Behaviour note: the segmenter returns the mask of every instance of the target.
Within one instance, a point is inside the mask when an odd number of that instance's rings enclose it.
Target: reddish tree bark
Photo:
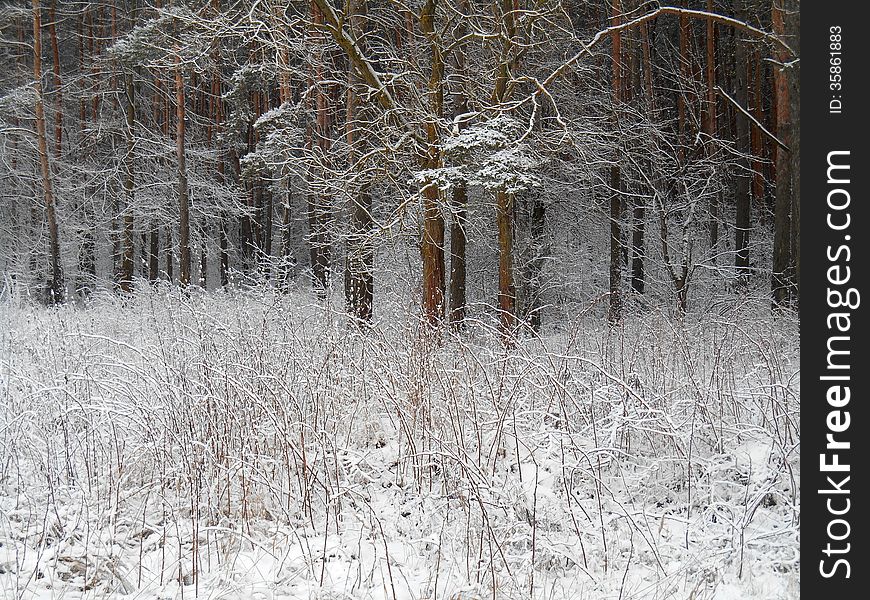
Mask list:
[[[709,17],[706,22],[706,90],[707,94],[705,116],[706,133],[709,138],[707,142],[708,155],[712,156],[714,149],[713,141],[717,134],[717,99],[715,90],[716,82],[716,32],[715,21]],[[712,252],[712,261],[716,263],[716,255],[719,237],[719,194],[717,193],[710,197],[710,219],[709,223],[710,245]],[[713,0],[707,0],[707,12],[714,13]]]
[[[47,144],[46,123],[43,101],[42,72],[42,25],[40,0],[32,0],[34,49],[34,75],[36,91],[36,103],[35,107],[38,150],[43,191],[43,195],[49,232],[50,274],[47,291],[47,301],[52,304],[64,302],[65,293],[60,254],[60,241]]]
[[[783,307],[790,303],[794,285],[794,269],[793,252],[795,244],[792,236],[795,232],[792,222],[794,171],[796,167],[790,154],[794,141],[793,130],[792,100],[790,96],[798,90],[791,90],[792,67],[786,66],[789,58],[780,48],[775,55],[779,64],[774,67],[774,92],[776,115],[776,135],[789,150],[775,146],[775,171],[776,189],[774,235],[772,287],[773,302],[776,306]],[[795,2],[788,0],[772,0],[772,24],[774,33],[784,39],[786,35],[786,20],[793,21],[798,9]]]

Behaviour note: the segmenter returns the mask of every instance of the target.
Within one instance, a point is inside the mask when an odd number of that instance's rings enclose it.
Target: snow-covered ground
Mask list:
[[[678,324],[655,312],[630,315],[622,328],[611,330],[597,317],[584,315],[506,350],[483,325],[472,325],[462,340],[445,334],[439,344],[422,337],[411,313],[398,305],[369,332],[360,332],[335,309],[318,306],[305,294],[280,295],[269,291],[185,295],[162,288],[125,299],[98,297],[91,306],[45,309],[9,303],[0,306],[0,594],[3,598],[452,599],[782,599],[799,597],[799,376],[797,323],[789,317],[774,318],[764,302],[723,304]]]

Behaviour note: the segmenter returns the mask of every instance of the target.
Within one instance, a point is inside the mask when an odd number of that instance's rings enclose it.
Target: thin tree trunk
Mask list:
[[[179,281],[182,286],[190,285],[191,269],[190,232],[188,187],[186,167],[185,136],[185,85],[180,56],[176,55],[175,61],[176,109],[176,149],[178,168],[179,235],[180,271]]]
[[[86,297],[91,291],[96,278],[95,239],[92,211],[87,203],[83,203],[82,212],[84,216],[84,223],[81,230],[82,240],[82,246],[79,260],[80,278],[76,285],[76,293]],[[82,75],[86,72],[86,50],[85,40],[88,39],[88,51],[92,51],[92,30],[89,17],[86,19],[88,11],[86,7],[82,12],[78,21],[79,43],[79,64]],[[89,112],[87,99],[83,94],[79,103],[79,143],[84,142]],[[90,195],[91,187],[85,178],[85,194]],[[89,23],[87,36],[85,32],[85,21]]]
[[[254,204],[253,193],[253,182],[249,181],[242,181],[242,186],[244,191],[245,197],[246,212],[240,217],[239,230],[240,259],[242,271],[246,273],[250,272],[254,254],[254,249],[252,220],[250,213],[253,209]]]
[[[716,83],[716,27],[713,18],[708,18],[706,24],[706,81],[707,101],[705,122],[708,136],[707,145],[708,155],[712,158],[714,150],[714,140],[717,134],[717,101],[715,89]],[[709,230],[712,255],[712,261],[715,265],[719,236],[719,192],[711,195],[709,208],[710,212]],[[713,0],[707,0],[707,12],[714,13]]]
[[[292,192],[291,183],[288,181],[286,196],[282,214],[282,218],[281,259],[281,267],[280,280],[281,288],[285,290],[288,289],[288,284],[293,275],[292,256],[293,258],[292,235],[292,213],[291,209],[292,197]]]
[[[86,227],[82,233],[82,246],[80,264],[81,272],[84,277],[84,281],[78,286],[77,292],[84,295],[88,295],[93,290],[93,286],[96,279],[95,238],[93,227]]]
[[[274,207],[273,194],[271,189],[264,186],[262,192],[263,201],[262,214],[262,241],[261,256],[264,268],[269,269],[269,259],[272,255],[272,243]]]
[[[250,180],[251,190],[250,201],[251,255],[253,259],[254,272],[258,272],[263,264],[263,182],[259,172],[255,172]],[[261,115],[261,104],[259,92],[255,91],[250,96],[250,100],[253,111],[253,117],[248,126],[248,153],[255,153],[258,143],[258,133],[254,125]],[[256,52],[251,51],[251,62],[256,61]]]
[[[423,315],[429,325],[436,326],[440,323],[444,315],[445,270],[444,257],[444,239],[445,225],[443,215],[439,207],[439,191],[435,183],[431,183],[424,188],[423,207],[423,237],[421,247],[421,255],[423,270]]]
[[[228,285],[229,258],[228,247],[228,232],[227,217],[222,210],[219,217],[219,280],[222,287]],[[215,127],[219,132],[223,119],[223,110],[221,94],[222,87],[220,79],[220,74],[218,70],[214,77],[212,91],[214,98]],[[226,181],[225,168],[225,155],[219,147],[217,154],[217,165],[216,169],[218,182],[223,185]]]
[[[217,136],[221,133],[223,122],[223,107],[221,69],[220,40],[216,40],[213,49],[213,58],[217,66],[212,74],[211,89],[210,111],[212,118],[209,128],[210,140],[213,136],[212,133]],[[219,254],[218,259],[219,280],[222,287],[227,285],[229,262],[226,217],[222,209],[219,214],[218,233]],[[220,185],[225,184],[225,156],[223,147],[219,146],[216,150],[216,168],[217,180]],[[216,15],[221,11],[221,0],[212,0],[212,6]]]
[[[83,76],[86,72],[85,63],[85,41],[87,37],[85,33],[85,19],[88,8],[83,8],[79,15],[77,23],[78,34],[79,38],[78,42],[79,56],[79,71]],[[87,103],[85,95],[83,93],[79,100],[79,136],[84,135],[84,128],[87,118]]]
[[[774,304],[781,308],[789,303],[790,295],[791,240],[792,226],[791,222],[792,190],[791,158],[785,150],[777,146],[775,157],[776,192],[773,261],[772,290]],[[776,128],[777,136],[787,147],[792,143],[791,122],[788,77],[783,67],[777,65],[774,69],[774,88],[776,108]],[[774,33],[782,38],[785,34],[785,24],[784,13],[787,0],[772,0],[772,21]],[[787,58],[780,53],[777,58],[784,63]]]
[[[165,234],[165,269],[168,282],[174,282],[174,265],[175,259],[174,246],[174,242],[171,228],[167,228]]]
[[[645,233],[646,207],[643,201],[637,201],[634,206],[632,241],[631,286],[634,293],[643,294],[645,290],[645,274],[644,270],[645,250]],[[644,93],[647,107],[651,114],[656,114],[656,101],[653,82],[652,63],[652,47],[647,23],[642,23],[640,29]],[[652,194],[655,190],[649,190]]]
[[[260,177],[258,233],[258,269],[264,273],[268,280],[271,276],[271,265],[269,260],[272,255],[273,216],[274,212],[272,188]],[[259,104],[256,112],[257,118],[269,111],[269,101],[268,92],[259,94]],[[259,143],[259,133],[256,133],[256,143]]]
[[[467,244],[467,207],[468,201],[466,184],[463,180],[455,184],[452,193],[452,207],[453,215],[450,227],[450,279],[449,302],[449,323],[456,330],[462,329],[466,314]],[[453,52],[454,69],[460,80],[458,84],[459,90],[454,99],[453,119],[468,112],[468,102],[466,93],[467,73],[465,51]],[[459,0],[458,7],[461,17],[457,27],[457,36],[461,37],[467,34],[466,20],[469,14],[468,0]],[[461,132],[465,122],[461,121],[456,125]]]
[[[735,184],[736,205],[735,220],[735,266],[742,277],[748,275],[750,266],[750,254],[749,250],[751,226],[752,196],[751,184],[754,177],[745,172],[737,172]],[[734,66],[735,89],[737,102],[744,107],[749,105],[749,86],[752,74],[745,42],[735,37]],[[751,152],[750,135],[750,125],[748,117],[740,111],[735,111],[735,137],[742,165],[747,171],[752,168],[752,161],[742,158]],[[737,0],[737,18],[745,19],[745,0]]]
[[[372,317],[373,299],[373,257],[367,236],[371,235],[371,221],[370,217],[371,203],[371,197],[368,191],[362,190],[355,196],[351,210],[351,230],[346,261],[346,299],[349,313],[362,321],[370,321]]]
[[[752,173],[752,182],[751,186],[753,202],[758,206],[763,207],[765,202],[764,169],[763,161],[764,157],[764,151],[761,130],[754,125],[750,130],[750,150],[752,157],[751,163]],[[752,73],[750,98],[752,115],[758,123],[764,121],[764,113],[762,91],[762,68],[760,52],[757,47],[753,47],[749,61]]]
[[[516,288],[514,270],[514,196],[503,187],[496,191],[496,217],[498,230],[499,272],[498,308],[501,334],[505,344],[512,344],[516,326]],[[499,104],[503,102],[507,93],[507,87],[510,74],[510,56],[516,34],[516,24],[513,0],[501,0],[501,14],[502,24],[505,30],[505,38],[502,53],[504,57],[498,66],[493,95],[494,104]]]
[[[97,11],[101,8],[97,6],[89,14],[89,54],[92,58],[98,56],[100,52],[100,39],[102,35],[97,24],[95,23]],[[98,93],[93,93],[91,101],[92,123],[97,124],[99,117],[100,101],[101,95]],[[98,61],[92,59],[91,74],[91,83],[95,91],[100,89],[100,81]]]
[[[459,183],[452,190],[453,218],[450,228],[450,271],[450,292],[449,323],[456,329],[462,328],[466,314],[466,277],[467,261],[466,257],[467,237],[467,190],[464,183]]]
[[[514,277],[514,260],[513,256],[514,236],[513,222],[514,204],[514,196],[503,189],[496,191],[499,258],[499,284],[498,303],[501,331],[506,338],[512,337],[516,324],[516,291]]]
[[[220,236],[219,240],[220,250],[220,264],[219,269],[220,283],[222,287],[227,286],[229,282],[228,278],[229,272],[228,231],[226,218],[222,215],[220,223]]]
[[[148,242],[148,232],[142,231],[139,236],[140,255],[138,263],[138,277],[143,280],[148,278],[149,251]]]
[[[208,231],[204,226],[200,231],[201,246],[199,272],[199,285],[204,289],[208,289],[208,247],[207,243],[208,237]]]
[[[528,316],[529,325],[534,333],[539,333],[543,324],[542,313],[542,286],[543,270],[546,252],[545,247],[546,243],[545,218],[546,210],[545,205],[538,192],[532,198],[530,225],[533,255],[530,260],[528,282],[529,292],[527,306],[525,312]]]
[[[621,178],[620,168],[618,164],[614,164],[610,170],[611,195],[610,200],[610,259],[609,282],[609,305],[608,318],[611,323],[618,323],[621,319],[622,300],[621,295],[621,265],[620,261],[621,253]]]
[[[621,295],[621,267],[620,260],[622,248],[621,231],[621,214],[622,210],[621,191],[622,186],[619,159],[618,155],[610,169],[611,196],[610,201],[610,258],[609,281],[609,305],[608,318],[611,323],[618,323],[621,319],[622,300]],[[616,115],[622,98],[622,68],[621,35],[618,31],[613,34],[612,51],[612,95],[613,99],[614,123],[618,125],[618,119]],[[616,0],[613,5],[611,25],[618,27],[621,23],[621,2]]]
[[[687,108],[688,82],[691,75],[690,70],[688,40],[689,23],[686,15],[679,15],[679,55],[681,79],[677,87],[678,149],[678,159],[681,164],[685,159],[685,145],[688,138],[688,112]]]
[[[309,229],[311,248],[311,265],[317,294],[321,299],[325,298],[330,282],[330,273],[331,251],[328,231],[330,203],[328,196],[321,192],[312,192],[309,198]],[[317,91],[315,101],[315,126],[312,134],[324,157],[326,156],[330,148],[329,137],[329,96],[324,88],[326,84],[322,65],[322,61],[318,61],[315,75]],[[323,24],[323,15],[316,3],[312,2],[311,7],[315,28]]]
[[[126,192],[126,182],[123,178],[121,184],[123,193],[113,193],[111,197],[111,230],[110,234],[112,242],[112,270],[115,286],[119,289],[123,288],[122,282],[124,278],[124,251],[122,205],[123,197]],[[108,80],[109,97],[118,99],[119,109],[123,111],[123,101],[121,97],[125,90],[118,90],[116,84],[115,69],[111,68]],[[116,9],[114,5],[110,5],[108,11],[110,16],[109,35],[109,44],[115,43],[117,30],[116,25]],[[95,112],[94,123],[99,123]],[[101,5],[99,10],[101,11],[105,8]]]
[[[63,303],[65,288],[61,266],[59,233],[52,184],[52,179],[47,146],[46,123],[43,102],[42,73],[42,56],[41,13],[40,0],[32,0],[34,48],[34,73],[36,97],[36,104],[35,108],[38,150],[42,180],[43,194],[50,239],[50,279],[48,285],[46,300],[51,304]]]
[[[421,257],[423,272],[423,293],[422,302],[424,318],[429,325],[437,326],[444,317],[445,307],[445,262],[444,242],[445,224],[443,214],[439,206],[439,190],[434,182],[426,182],[423,191],[423,229],[421,249]],[[434,22],[437,5],[437,0],[427,0],[421,12],[420,25],[422,33],[429,39],[431,67],[428,89],[429,103],[432,117],[441,116],[443,108],[443,93],[444,59],[435,36],[435,27]],[[429,169],[436,169],[442,164],[438,149],[438,141],[439,137],[436,123],[431,119],[427,124],[427,137],[428,145],[426,162]]]
[[[373,299],[373,255],[369,238],[373,225],[371,217],[372,201],[368,190],[360,189],[349,200],[350,233],[347,245],[345,268],[345,285],[346,307],[349,313],[364,323],[372,319]],[[346,133],[349,167],[354,169],[354,163],[357,158],[359,145],[362,141],[355,134],[359,110],[358,99],[354,86],[359,82],[352,65],[349,70],[346,115]],[[360,17],[366,14],[365,0],[361,2],[351,2],[349,6],[351,14],[351,28],[358,32],[362,25]]]
[[[53,63],[54,94],[55,96],[55,159],[60,160],[62,151],[63,115],[63,103],[62,84],[60,66],[59,48],[56,30],[56,22],[55,0],[51,0],[49,8],[49,22],[48,27]]]
[[[123,219],[123,229],[121,241],[121,266],[119,282],[121,291],[130,292],[132,287],[134,260],[134,220],[133,216],[135,148],[134,139],[135,115],[134,79],[132,73],[126,73],[123,98],[126,123],[125,133],[126,143],[126,150],[123,161],[123,168],[124,174],[123,185],[126,204]]]
[[[800,171],[800,61],[793,61],[787,73],[788,80],[791,122],[790,157],[791,186],[792,194],[791,198],[792,222],[792,260],[794,291],[794,306],[799,308],[801,293],[801,241],[800,234],[801,228]],[[786,0],[785,5],[786,9],[784,29],[792,48],[800,48],[800,17],[799,2],[795,0]]]
[[[644,245],[644,239],[646,212],[641,200],[634,204],[633,213],[634,229],[633,227],[632,235],[631,287],[633,292],[639,294],[643,294],[645,290],[644,259],[645,252]]]
[[[150,238],[150,245],[148,263],[148,278],[151,283],[156,282],[159,276],[159,228],[156,221],[151,223]]]

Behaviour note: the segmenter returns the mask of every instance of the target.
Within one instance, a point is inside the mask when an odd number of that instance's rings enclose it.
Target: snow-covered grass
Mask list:
[[[0,594],[9,598],[179,598],[592,599],[774,599],[798,597],[799,447],[798,326],[789,316],[772,316],[765,303],[734,302],[677,323],[656,312],[630,315],[621,328],[609,329],[592,311],[506,350],[483,324],[472,325],[462,339],[445,333],[438,343],[422,334],[411,311],[398,305],[369,331],[360,331],[337,311],[300,292],[282,296],[269,290],[186,295],[161,287],[123,300],[106,295],[86,307],[47,309],[8,303],[0,306]]]

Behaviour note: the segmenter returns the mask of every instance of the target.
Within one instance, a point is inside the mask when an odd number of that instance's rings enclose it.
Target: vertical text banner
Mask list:
[[[870,368],[866,325],[868,264],[867,241],[870,236],[867,188],[870,171],[867,155],[866,125],[870,101],[867,91],[869,34],[863,2],[805,0],[800,4],[801,18],[799,59],[796,65],[800,70],[800,202],[793,207],[792,218],[800,227],[802,265],[799,261],[801,295],[801,412],[802,446],[801,591],[805,598],[855,599],[868,597],[870,532],[866,526],[870,480],[870,418],[867,411]]]

